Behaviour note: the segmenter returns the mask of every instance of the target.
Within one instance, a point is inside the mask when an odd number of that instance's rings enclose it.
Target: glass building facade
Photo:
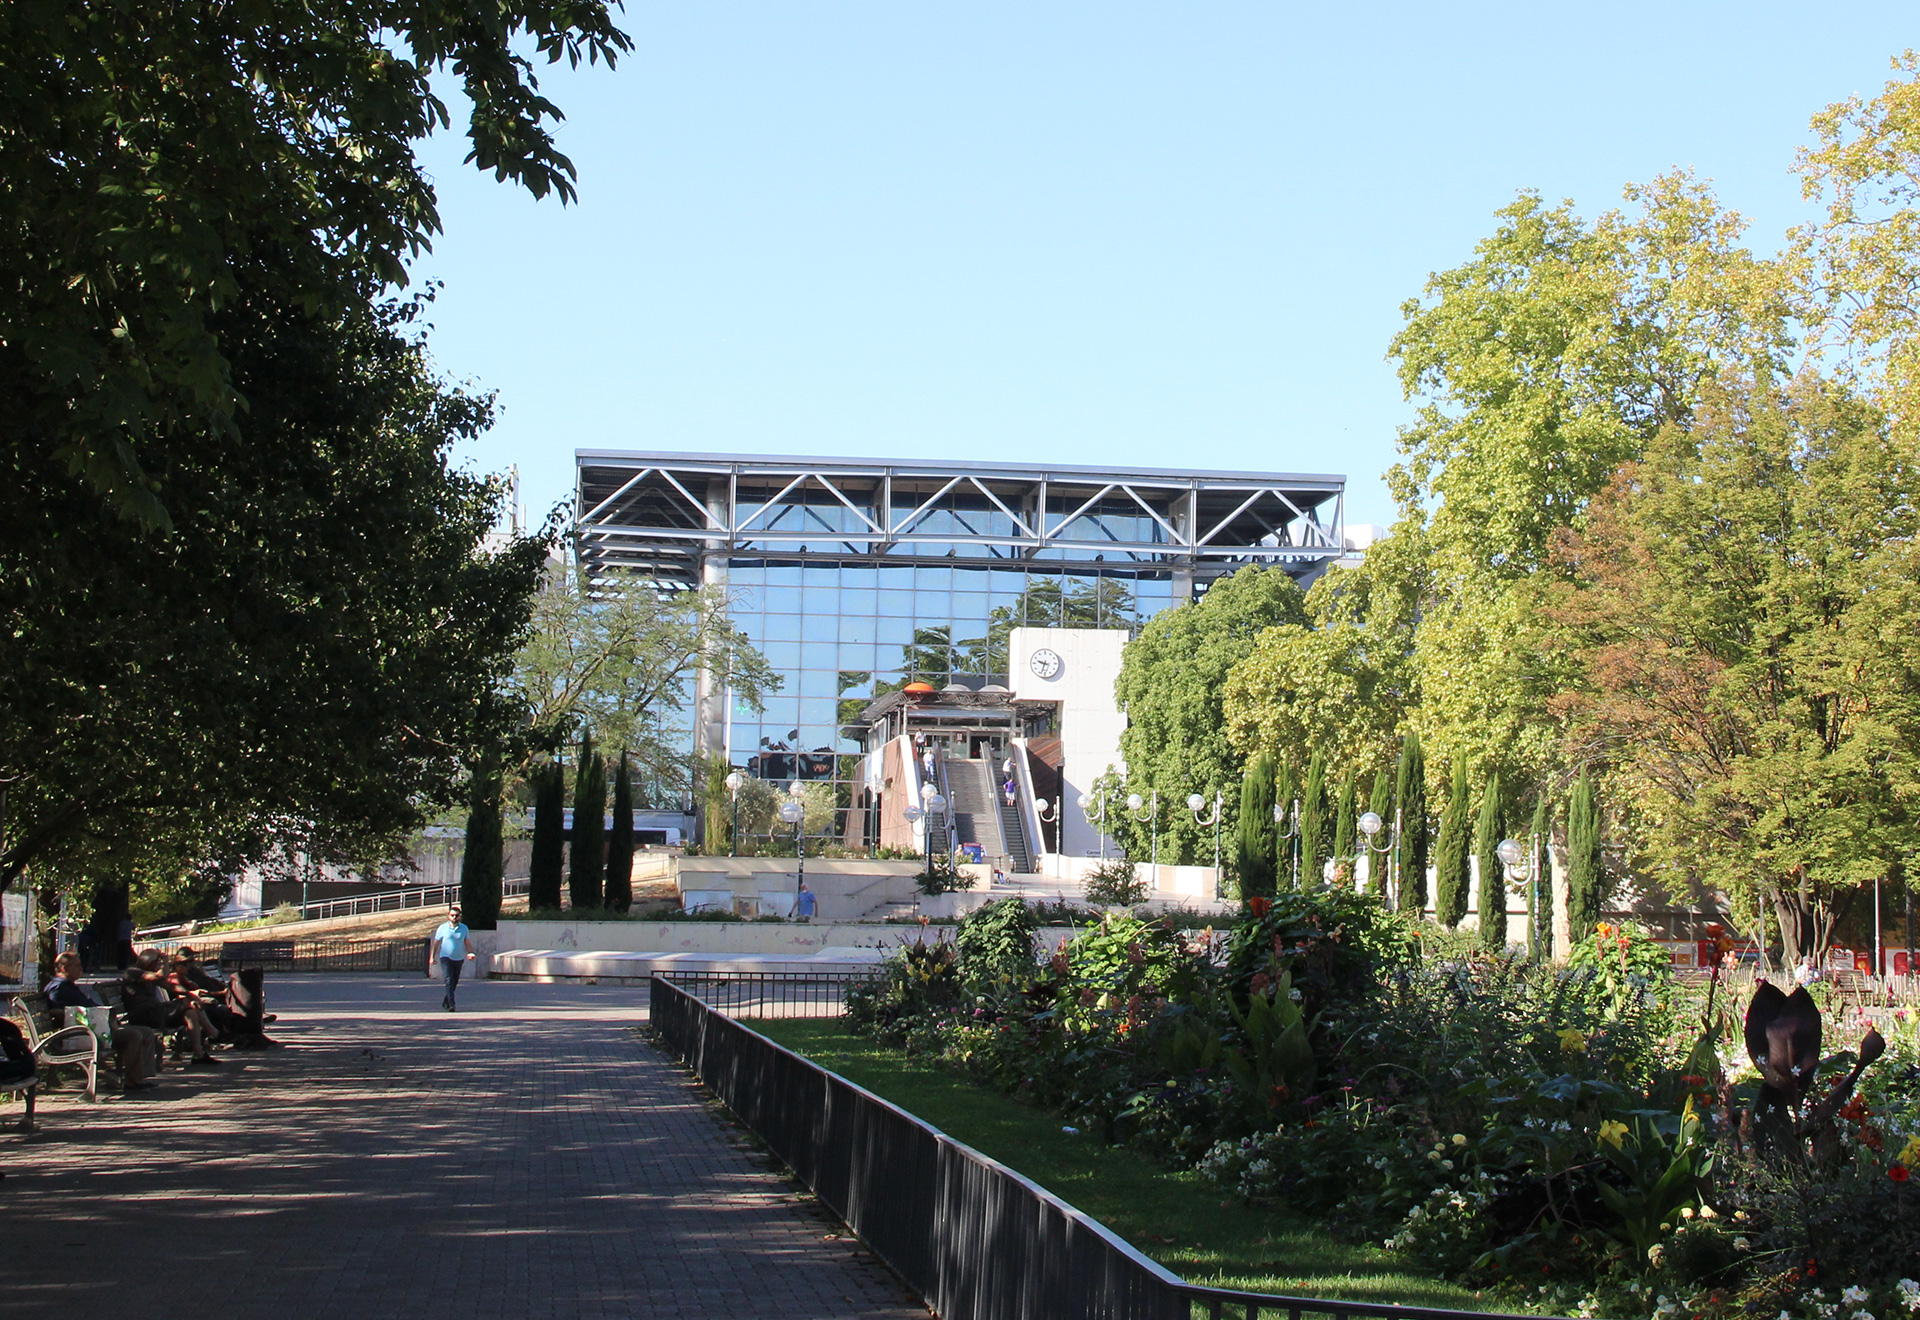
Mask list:
[[[577,456],[576,555],[588,578],[635,572],[671,589],[705,585],[725,589],[732,619],[782,676],[782,686],[757,712],[728,693],[724,675],[702,675],[687,731],[690,752],[724,756],[735,766],[767,779],[850,779],[860,747],[848,724],[871,699],[915,681],[972,688],[1007,683],[1007,633],[1016,626],[1134,629],[1158,612],[1192,597],[1219,576],[1249,563],[1278,564],[1306,581],[1340,555],[1342,477],[1273,474],[1115,471],[1029,466],[582,451]]]

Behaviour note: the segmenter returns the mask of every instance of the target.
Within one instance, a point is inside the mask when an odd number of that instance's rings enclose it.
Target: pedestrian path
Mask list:
[[[290,1048],[257,1055],[227,1055],[223,1069],[168,1070],[158,1092],[84,1107],[67,1092],[42,1103],[43,1137],[0,1136],[0,1317],[158,1312],[233,1318],[608,1320],[632,1317],[926,1317],[904,1286],[785,1178],[633,1029],[645,1016],[645,988],[485,982],[461,986],[461,1013],[441,1013],[437,981],[339,976],[269,978],[272,1033]]]

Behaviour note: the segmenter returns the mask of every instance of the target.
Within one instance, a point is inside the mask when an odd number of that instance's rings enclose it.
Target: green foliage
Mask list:
[[[1609,1012],[1618,1015],[1645,1000],[1664,1001],[1673,985],[1671,956],[1643,929],[1634,925],[1617,926],[1599,922],[1588,935],[1575,940],[1566,962],[1570,970],[1584,974],[1580,986]]]
[[[551,566],[533,602],[533,632],[516,656],[512,689],[537,737],[552,745],[585,726],[595,729],[610,743],[626,747],[636,759],[638,795],[644,800],[672,799],[690,788],[682,725],[699,669],[726,674],[735,699],[745,710],[760,711],[766,694],[778,690],[783,680],[729,619],[724,589],[666,590],[648,579],[617,575],[585,583],[570,563]],[[707,768],[706,791],[724,801],[726,766]]]
[[[1253,1122],[1265,1119],[1285,1102],[1308,1096],[1316,1074],[1316,1064],[1302,1011],[1292,997],[1291,975],[1283,970],[1270,986],[1264,984],[1250,993],[1245,1011],[1232,998],[1227,1002],[1243,1044],[1226,1050],[1221,1060],[1236,1083],[1242,1101],[1252,1107]]]
[[[1426,763],[1418,732],[1409,732],[1403,742],[1396,770],[1394,806],[1398,815],[1399,827],[1394,869],[1399,886],[1398,909],[1416,916],[1424,911],[1427,898],[1428,827],[1426,789]]]
[[[941,940],[930,945],[919,938],[914,943],[900,946],[882,964],[878,978],[849,986],[845,1001],[849,1026],[857,1032],[899,1042],[934,1015],[955,1009],[962,1001],[965,990],[955,945]]]
[[[1391,773],[1384,764],[1376,773],[1366,801],[1366,810],[1376,813],[1382,820],[1382,831],[1369,846],[1367,893],[1385,899],[1388,895],[1388,876],[1391,854],[1383,847],[1393,841],[1395,820]]]
[[[1272,812],[1275,801],[1274,764],[1269,752],[1257,752],[1248,765],[1241,785],[1236,837],[1236,869],[1241,897],[1274,893],[1276,885],[1278,840],[1275,835]]]
[[[1336,872],[1342,884],[1350,888],[1353,879],[1356,850],[1358,809],[1356,802],[1356,775],[1350,766],[1342,775],[1334,805],[1334,828],[1332,844],[1332,855],[1340,869]]]
[[[1299,842],[1300,871],[1303,885],[1309,887],[1321,883],[1322,865],[1331,856],[1332,838],[1335,828],[1326,779],[1326,759],[1324,753],[1316,750],[1310,759],[1302,794]]]
[[[1569,929],[1576,949],[1589,938],[1599,922],[1604,896],[1604,882],[1600,809],[1590,771],[1583,771],[1573,786],[1568,805],[1568,864],[1567,876]]]
[[[1217,789],[1225,794],[1228,833],[1235,825],[1244,754],[1230,740],[1223,708],[1228,673],[1253,650],[1262,631],[1276,624],[1304,622],[1303,593],[1283,569],[1246,567],[1214,582],[1199,600],[1163,611],[1147,622],[1125,652],[1114,696],[1129,720],[1120,742],[1131,790],[1146,798],[1157,790],[1162,803],[1181,803],[1194,791],[1210,799]],[[1212,855],[1212,830],[1198,826],[1190,812],[1176,811],[1162,816],[1159,833],[1161,856],[1187,862]],[[1149,854],[1151,826],[1116,812],[1111,832],[1130,857]]]
[[[630,759],[624,748],[619,757],[613,793],[612,828],[607,840],[606,859],[605,906],[613,912],[627,913],[632,905],[632,872],[634,855],[633,804],[633,786]]]
[[[1479,886],[1478,923],[1481,947],[1496,953],[1505,951],[1507,939],[1507,895],[1506,872],[1496,850],[1505,837],[1506,813],[1499,773],[1495,770],[1489,774],[1475,823],[1474,854],[1478,864]]]
[[[916,877],[916,886],[921,895],[934,896],[971,888],[971,879],[961,871],[954,855],[935,852],[927,855],[924,868]]]
[[[1123,857],[1102,862],[1087,871],[1084,883],[1084,897],[1088,903],[1110,907],[1132,907],[1145,901],[1150,893],[1148,882],[1139,876],[1137,864]]]
[[[1281,810],[1282,820],[1275,826],[1275,890],[1283,891],[1298,888],[1300,807],[1299,794],[1292,764],[1283,758],[1276,761],[1274,800]]]
[[[1226,972],[1228,982],[1242,997],[1251,993],[1257,977],[1270,982],[1284,971],[1291,977],[1290,988],[1301,993],[1304,1011],[1310,1020],[1331,1004],[1365,1002],[1391,973],[1414,963],[1417,940],[1408,924],[1373,897],[1347,891],[1318,889],[1250,899],[1229,937]]]
[[[471,792],[460,878],[460,897],[463,919],[472,930],[495,930],[502,902],[504,862],[502,787],[498,766],[490,759],[475,769],[470,781]]]
[[[1006,897],[983,906],[962,920],[954,938],[959,961],[959,975],[970,985],[990,986],[1003,979],[1018,980],[1032,973],[1034,965],[1033,941],[1039,926],[1032,909],[1019,897]]]
[[[564,768],[556,761],[538,766],[531,775],[534,797],[534,822],[529,871],[529,910],[560,909],[566,836],[564,820],[565,790]]]
[[[567,876],[570,903],[575,909],[602,908],[605,865],[605,818],[606,796],[605,765],[589,730],[584,733],[580,743],[573,800],[573,813]]]
[[[1456,758],[1447,802],[1443,811],[1436,854],[1435,877],[1435,921],[1451,930],[1459,925],[1467,910],[1470,876],[1471,800],[1467,767],[1464,761]]]
[[[1664,1239],[1681,1224],[1681,1211],[1699,1205],[1706,1177],[1713,1164],[1713,1152],[1705,1139],[1704,1124],[1690,1097],[1671,1137],[1662,1133],[1657,1119],[1638,1116],[1631,1125],[1615,1120],[1603,1125],[1598,1143],[1601,1155],[1623,1175],[1625,1185],[1617,1187],[1603,1179],[1595,1179],[1594,1190],[1620,1220],[1620,1235],[1632,1249],[1629,1259],[1637,1269],[1655,1268],[1664,1249]]]

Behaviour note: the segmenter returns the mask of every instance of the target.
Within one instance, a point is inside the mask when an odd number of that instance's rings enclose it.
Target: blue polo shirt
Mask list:
[[[470,932],[468,927],[463,923],[443,922],[435,932],[434,937],[440,957],[463,962],[467,955],[467,943]]]

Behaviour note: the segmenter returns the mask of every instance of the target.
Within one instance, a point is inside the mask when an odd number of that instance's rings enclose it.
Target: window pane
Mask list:
[[[799,641],[801,621],[798,615],[782,614],[765,615],[766,627],[765,637],[769,642],[780,641]]]
[[[806,641],[815,642],[836,641],[838,636],[838,617],[832,612],[820,611],[807,613],[802,619],[802,636]]]

